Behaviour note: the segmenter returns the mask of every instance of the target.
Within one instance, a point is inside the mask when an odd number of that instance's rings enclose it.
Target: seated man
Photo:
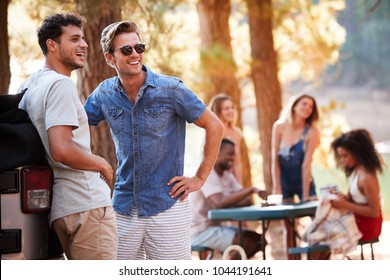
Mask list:
[[[208,211],[212,209],[246,206],[251,205],[250,195],[256,193],[262,197],[266,197],[266,192],[254,187],[243,188],[238,182],[230,171],[235,158],[235,143],[226,138],[222,140],[219,154],[213,169],[205,183],[201,189],[189,195],[191,206],[192,215],[191,230],[191,242],[192,246],[205,246],[223,253],[231,244],[239,244],[238,227],[224,226],[217,222],[210,221],[207,217]],[[261,250],[261,235],[253,231],[242,230],[242,246],[248,258],[249,259]],[[232,259],[240,259],[239,254],[233,250],[229,257]]]

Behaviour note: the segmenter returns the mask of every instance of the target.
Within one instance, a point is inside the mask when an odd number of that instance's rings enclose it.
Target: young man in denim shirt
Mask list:
[[[188,194],[201,188],[212,169],[218,153],[223,131],[223,126],[215,115],[177,78],[156,74],[143,64],[145,45],[141,43],[141,39],[136,23],[128,21],[121,21],[108,26],[102,31],[101,44],[106,62],[116,70],[117,75],[102,82],[92,93],[87,100],[85,106],[90,125],[96,126],[103,120],[108,121],[115,145],[118,162],[117,177],[113,199],[113,205],[116,212],[119,238],[118,259],[191,259],[190,242],[190,212]],[[186,122],[193,123],[205,129],[206,134],[203,160],[194,177],[183,177]]]

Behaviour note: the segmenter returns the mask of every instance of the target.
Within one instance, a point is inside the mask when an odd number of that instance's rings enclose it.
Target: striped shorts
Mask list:
[[[119,260],[187,260],[191,260],[190,233],[190,208],[188,198],[184,201],[178,200],[171,208],[155,216],[147,217],[138,217],[136,208],[133,209],[130,216],[120,214],[116,212],[119,242],[118,247],[118,252],[117,256]]]

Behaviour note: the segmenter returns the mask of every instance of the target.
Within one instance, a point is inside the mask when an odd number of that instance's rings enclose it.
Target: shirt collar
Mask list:
[[[146,72],[146,76],[144,84],[144,87],[146,87],[150,86],[156,88],[156,76],[154,72],[149,69],[146,65],[142,65],[142,70]],[[112,86],[114,90],[119,90],[120,92],[123,88],[121,85],[120,80],[118,76],[115,76],[114,79]]]

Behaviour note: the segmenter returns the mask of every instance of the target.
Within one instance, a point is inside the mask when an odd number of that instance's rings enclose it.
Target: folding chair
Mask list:
[[[373,243],[375,243],[379,242],[379,238],[375,238],[375,239],[368,241],[359,240],[358,245],[360,245],[361,253],[361,259],[364,260],[364,258],[363,245],[368,244],[370,244],[371,252],[371,257],[373,261],[374,259],[374,254]]]

